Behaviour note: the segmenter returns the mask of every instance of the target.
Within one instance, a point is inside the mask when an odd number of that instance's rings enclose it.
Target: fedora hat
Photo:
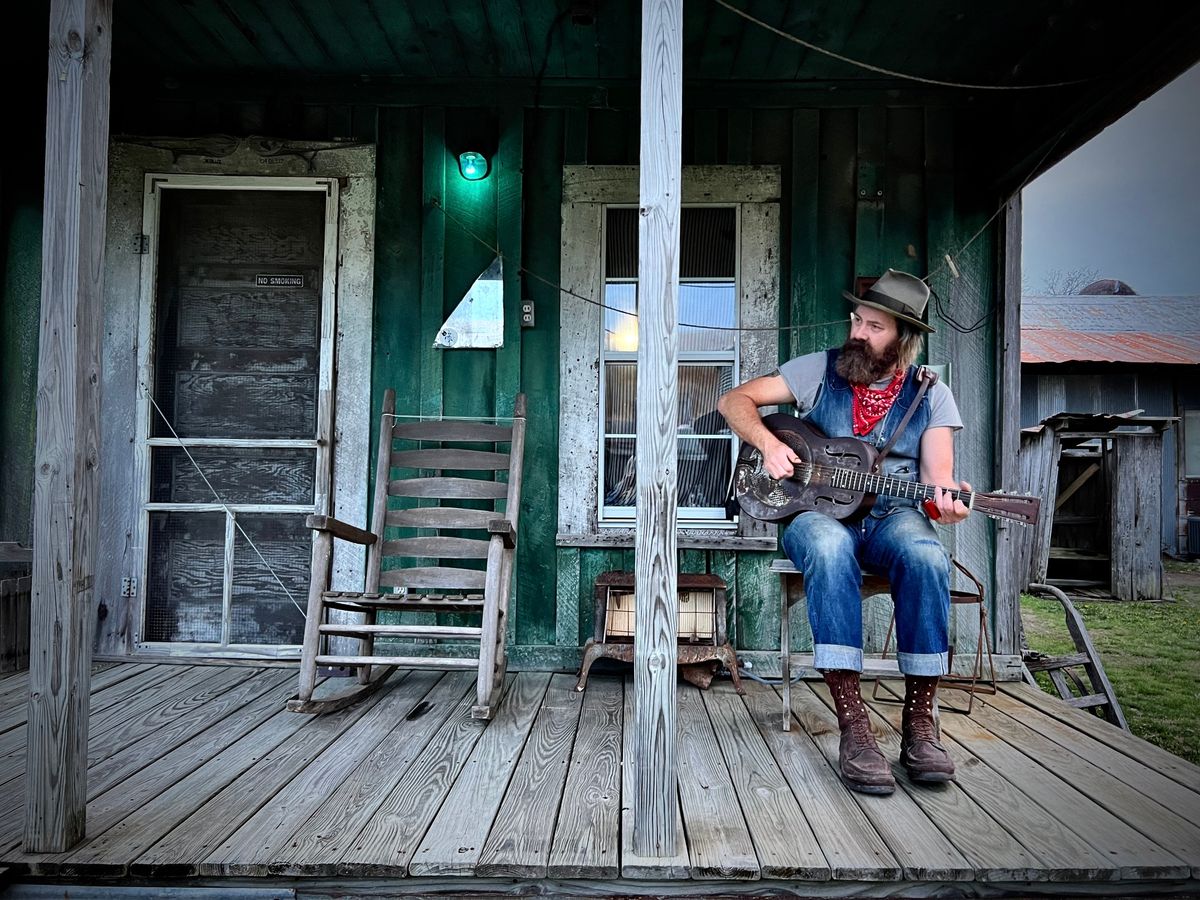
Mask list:
[[[843,296],[853,304],[867,306],[881,310],[913,326],[923,332],[930,333],[936,330],[922,321],[930,294],[929,287],[920,279],[915,276],[889,268],[866,292],[861,299],[848,291],[843,291]]]

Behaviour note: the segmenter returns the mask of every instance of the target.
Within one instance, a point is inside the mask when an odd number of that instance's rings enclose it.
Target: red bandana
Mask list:
[[[878,421],[884,417],[893,405],[903,385],[905,372],[901,371],[897,373],[887,387],[881,390],[874,390],[864,384],[851,384],[853,396],[852,404],[853,434],[861,436],[869,434]]]

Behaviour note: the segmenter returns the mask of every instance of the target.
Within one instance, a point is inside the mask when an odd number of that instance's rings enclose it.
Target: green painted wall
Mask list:
[[[378,410],[385,387],[397,387],[399,414],[508,415],[517,389],[529,397],[529,424],[515,602],[509,628],[517,660],[571,665],[593,626],[592,586],[598,573],[633,566],[632,550],[556,548],[558,456],[559,274],[562,164],[634,164],[638,156],[637,112],[606,109],[525,109],[317,107],[298,104],[276,129],[310,139],[349,134],[378,142],[372,407]],[[781,359],[842,341],[848,309],[840,293],[859,275],[875,275],[887,265],[923,275],[985,225],[1002,199],[975,185],[970,165],[977,130],[962,112],[914,107],[756,109],[748,107],[686,111],[684,164],[774,164],[782,168],[780,307]],[[0,317],[0,540],[29,534],[40,234],[40,191],[24,196],[20,181],[6,176],[3,211],[4,295]],[[965,336],[944,327],[928,346],[930,362],[954,361],[955,394],[969,400],[973,437],[960,455],[962,476],[985,485],[993,480],[994,362],[997,247],[993,223],[957,261],[963,277],[952,283],[945,271],[931,281],[955,319],[980,329]],[[744,650],[777,647],[778,587],[767,569],[773,553],[694,551],[681,554],[680,572],[715,572],[729,584],[731,633]],[[498,247],[505,255],[506,340],[501,350],[434,350],[432,336]],[[187,111],[186,104],[124,106],[113,133],[193,133],[234,128],[246,105],[207,102]],[[472,185],[458,178],[455,155],[469,146],[493,153],[493,176]],[[536,303],[536,328],[517,328],[520,298]],[[976,554],[990,570],[991,538],[988,530]],[[377,420],[372,423],[372,448],[378,440]]]
[[[0,541],[17,541],[28,544],[31,539],[31,513],[35,440],[35,404],[39,322],[42,220],[40,179],[21,178],[5,166],[3,200],[0,206],[0,272],[3,276],[0,310]]]

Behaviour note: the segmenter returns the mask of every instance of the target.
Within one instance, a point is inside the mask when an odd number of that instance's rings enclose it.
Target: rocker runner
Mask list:
[[[899,666],[906,684],[900,761],[914,781],[938,782],[952,779],[955,766],[940,741],[932,707],[940,676],[948,673],[949,559],[929,520],[955,525],[970,514],[962,502],[939,488],[923,505],[909,499],[880,497],[865,518],[843,522],[817,511],[801,512],[783,532],[783,549],[804,577],[814,644],[814,666],[821,671],[834,699],[841,736],[838,770],[853,791],[890,794],[895,786],[890,767],[876,745],[859,689],[862,658],[861,570],[865,569],[889,577],[895,606]],[[723,395],[717,406],[735,433],[760,450],[767,473],[777,479],[790,477],[800,459],[763,424],[759,407],[793,402],[799,415],[830,437],[855,437],[879,448],[892,444],[881,469],[887,475],[945,487],[971,489],[954,481],[954,432],[963,426],[951,391],[942,383],[923,384],[924,376],[913,364],[931,327],[922,321],[930,290],[916,277],[889,269],[861,298],[842,292],[853,305],[849,337],[842,347],[793,358],[773,374],[748,381]]]

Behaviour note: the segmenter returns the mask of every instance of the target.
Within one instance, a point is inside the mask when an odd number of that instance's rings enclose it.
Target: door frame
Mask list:
[[[234,520],[229,514],[265,512],[328,515],[332,475],[333,354],[336,329],[336,263],[338,247],[337,220],[339,186],[336,178],[261,177],[148,173],[144,174],[143,225],[146,252],[141,274],[138,334],[138,408],[134,449],[134,481],[139,509],[135,540],[141,558],[136,558],[132,640],[133,650],[174,654],[195,652],[205,656],[261,656],[298,659],[301,645],[249,645],[229,643],[233,581]],[[156,375],[153,370],[161,211],[165,191],[233,191],[324,192],[324,210],[316,437],[303,439],[181,439],[149,436],[155,410],[150,398]],[[143,635],[147,607],[149,519],[153,512],[226,512],[221,628],[221,644],[146,640]],[[237,448],[270,447],[316,450],[313,505],[194,503],[182,504],[150,502],[150,459],[153,448],[192,446]],[[304,608],[307,597],[292,598]]]
[[[106,265],[104,279],[105,326],[102,376],[101,496],[95,654],[100,658],[199,658],[292,659],[298,654],[290,647],[140,642],[144,609],[149,465],[146,441],[150,404],[140,385],[146,381],[151,355],[147,296],[153,291],[157,236],[148,231],[158,218],[147,216],[147,175],[169,179],[173,186],[227,183],[225,188],[293,189],[300,184],[327,191],[326,240],[334,236],[333,252],[325,255],[319,402],[329,409],[323,428],[324,488],[318,487],[324,511],[361,528],[366,526],[368,497],[375,204],[375,148],[372,144],[296,141],[265,147],[255,138],[240,139],[235,149],[223,144],[221,155],[213,154],[209,139],[128,138],[111,144]],[[333,586],[343,590],[362,589],[365,568],[364,549],[340,542],[333,559]]]

